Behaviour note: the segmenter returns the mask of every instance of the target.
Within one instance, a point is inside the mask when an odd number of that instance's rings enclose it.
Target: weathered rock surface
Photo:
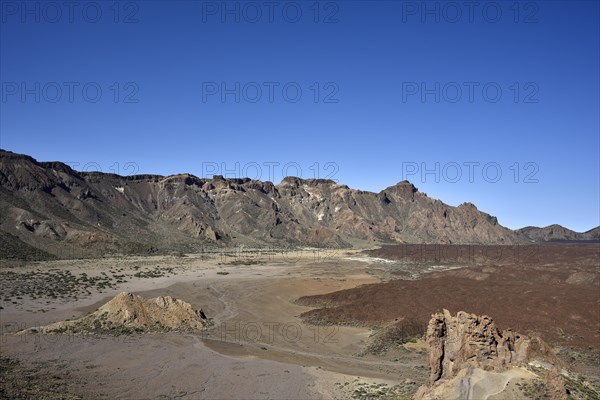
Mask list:
[[[513,385],[513,389],[507,389],[509,381],[525,382],[539,380],[539,376],[525,368],[531,359],[539,360],[555,369],[563,364],[556,356],[550,347],[538,337],[530,337],[516,333],[509,329],[500,331],[490,317],[471,314],[461,311],[454,316],[446,309],[433,315],[428,326],[426,339],[429,352],[430,370],[430,386],[421,386],[413,398],[420,400],[457,399],[484,399],[494,395],[498,398],[530,398],[517,386]],[[566,399],[564,383],[555,370],[553,379],[546,378],[546,386],[555,399]]]
[[[530,337],[516,333],[509,329],[500,331],[489,316],[479,316],[460,311],[453,317],[448,310],[444,311],[433,315],[429,323],[427,331],[427,343],[429,351],[430,373],[430,380],[432,384],[441,379],[453,378],[460,370],[468,367],[479,368],[488,371],[496,370],[525,363],[535,356],[555,359],[552,349],[538,337]]]
[[[131,293],[121,292],[94,312],[79,319],[70,321],[64,321],[37,328],[31,328],[21,332],[26,333],[38,332],[43,333],[84,333],[88,332],[111,333],[123,333],[165,331],[193,331],[202,330],[208,322],[202,310],[194,310],[190,304],[181,300],[166,296],[149,299]]]
[[[39,162],[30,157],[0,150],[0,233],[0,240],[20,241],[59,257],[70,256],[66,249],[82,248],[88,251],[81,256],[91,257],[118,252],[127,253],[197,251],[205,246],[240,244],[281,246],[296,245],[347,247],[354,244],[393,243],[449,243],[510,244],[527,242],[525,236],[500,225],[496,218],[480,211],[468,202],[455,208],[429,197],[405,180],[376,193],[356,190],[330,180],[287,177],[277,184],[244,178],[226,179],[220,176],[204,179],[187,174],[167,176],[153,175],[122,176],[96,172],[79,172],[60,162]]]

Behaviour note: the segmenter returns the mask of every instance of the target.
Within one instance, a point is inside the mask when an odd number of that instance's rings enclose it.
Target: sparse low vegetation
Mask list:
[[[175,267],[155,265],[149,268],[136,265],[131,268],[136,272],[130,273],[123,267],[113,267],[95,274],[83,272],[73,272],[68,269],[55,268],[43,269],[39,267],[33,270],[22,270],[6,268],[0,270],[0,303],[17,305],[26,299],[43,301],[47,304],[58,301],[71,301],[88,296],[95,292],[101,292],[117,289],[119,284],[127,283],[129,280],[137,278],[144,279],[157,278],[171,275],[175,273]]]
[[[561,374],[559,378],[562,381],[568,400],[600,400],[600,393],[583,375],[567,374]],[[551,399],[553,398],[549,383],[550,372],[542,368],[529,366],[529,368],[540,377],[524,383],[517,383],[517,385],[528,399],[539,400]]]
[[[401,384],[392,386],[382,383],[374,383],[370,384],[362,382],[357,384],[351,395],[351,399],[362,400],[407,400],[411,399],[416,389],[415,385],[413,383],[405,385]]]
[[[372,332],[367,342],[367,346],[360,355],[372,354],[373,355],[381,355],[386,353],[391,349],[397,349],[402,345],[408,343],[416,343],[422,335],[423,333],[421,326],[413,321],[402,321],[397,323],[375,328]]]
[[[153,268],[148,270],[136,272],[133,276],[137,278],[156,278],[166,276],[173,273],[174,269],[173,267],[165,267],[157,266]]]
[[[101,291],[105,289],[114,289],[116,283],[126,282],[123,279],[125,275],[121,275],[116,278],[103,273],[98,276],[90,276],[85,273],[74,274],[67,270],[53,269],[45,271],[38,269],[38,270],[21,272],[6,270],[0,271],[0,295],[5,303],[13,299],[22,300],[24,296],[32,299],[43,298],[49,298],[55,300],[73,300],[83,296],[91,294],[91,290]]]
[[[57,362],[57,360],[38,362],[28,365],[16,359],[0,356],[0,399],[35,399],[58,400],[78,400],[82,398],[69,393],[67,389],[67,384],[69,382],[64,379],[65,363]]]
[[[265,261],[252,259],[238,259],[225,263],[220,263],[220,265],[228,265],[232,266],[247,265],[256,265],[265,264]]]
[[[549,391],[546,383],[539,379],[535,379],[524,383],[519,383],[517,384],[520,388],[525,396],[529,399],[534,400],[541,400],[550,399]]]
[[[564,379],[564,385],[568,395],[568,399],[579,400],[587,399],[592,400],[600,400],[600,392],[593,387],[589,382],[587,382],[583,376],[579,376],[576,378],[566,376]]]

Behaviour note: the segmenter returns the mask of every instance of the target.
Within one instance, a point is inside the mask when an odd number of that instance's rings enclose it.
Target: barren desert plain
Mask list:
[[[444,309],[490,315],[500,327],[538,335],[554,349],[563,367],[564,385],[571,398],[598,398],[600,346],[598,243],[588,244],[543,244],[527,246],[465,246],[411,245],[385,246],[367,251],[303,248],[292,251],[240,247],[201,254],[44,261],[5,261],[0,272],[2,336],[0,395],[4,398],[84,399],[99,398],[211,399],[216,398],[371,398],[394,399],[412,398],[421,386],[429,383],[430,366],[425,335],[430,314]],[[192,332],[162,330],[146,331],[97,330],[84,333],[45,333],[35,328],[60,321],[75,320],[94,311],[122,291],[150,298],[170,296],[203,311],[208,321],[204,330]],[[476,380],[478,372],[470,377],[469,398],[502,399],[553,398],[549,372],[540,361],[516,372],[502,372]]]

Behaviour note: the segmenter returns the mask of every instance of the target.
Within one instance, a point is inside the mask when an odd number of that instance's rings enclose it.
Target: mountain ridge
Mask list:
[[[562,241],[600,241],[600,226],[596,227],[584,232],[577,232],[558,224],[552,224],[544,227],[528,226],[518,229],[517,231],[524,234],[533,240],[539,242]]]
[[[525,234],[503,227],[495,217],[480,211],[470,202],[455,207],[429,197],[407,181],[401,181],[376,193],[351,188],[327,179],[304,179],[297,177],[285,177],[279,184],[247,178],[226,178],[216,175],[211,178],[200,178],[188,173],[169,175],[144,174],[128,176],[97,172],[78,172],[60,161],[40,162],[29,156],[0,150],[0,207],[3,217],[0,223],[0,241],[9,240],[11,247],[18,240],[31,247],[63,258],[65,248],[78,248],[96,251],[100,254],[122,253],[143,254],[158,252],[193,252],[203,248],[235,245],[270,246],[279,247],[293,245],[339,248],[389,243],[518,244],[532,242]]]

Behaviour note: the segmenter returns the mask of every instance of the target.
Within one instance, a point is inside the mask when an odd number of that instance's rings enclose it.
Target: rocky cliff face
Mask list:
[[[467,203],[454,208],[418,191],[411,183],[404,181],[376,193],[355,190],[328,180],[308,180],[292,177],[285,178],[279,185],[248,179],[225,179],[219,176],[205,180],[188,174],[168,176],[150,175],[122,176],[92,172],[78,172],[59,162],[38,162],[30,157],[0,150],[0,209],[3,217],[0,223],[1,239],[18,240],[36,248],[62,257],[69,246],[102,252],[193,251],[201,247],[223,244],[281,245],[296,244],[316,246],[344,247],[359,243],[518,243],[525,240],[524,236],[499,225],[496,218],[477,210],[474,205]]]

